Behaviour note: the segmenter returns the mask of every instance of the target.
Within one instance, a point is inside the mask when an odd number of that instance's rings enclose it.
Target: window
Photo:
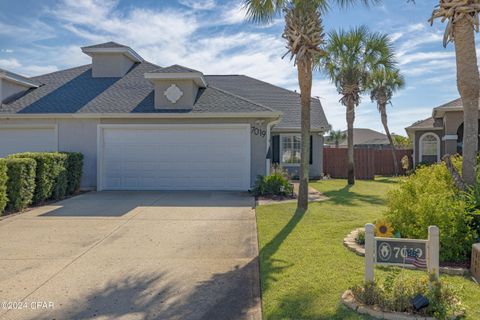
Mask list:
[[[440,154],[439,156],[440,149],[439,138],[435,134],[431,133],[425,133],[420,139],[420,157],[421,157],[420,161],[426,163],[433,163],[439,161]]]
[[[300,164],[301,146],[301,139],[299,135],[282,135],[281,138],[280,148],[281,162],[283,164]]]

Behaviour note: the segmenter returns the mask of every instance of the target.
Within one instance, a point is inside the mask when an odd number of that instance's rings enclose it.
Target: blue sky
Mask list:
[[[207,74],[246,74],[291,89],[297,89],[296,70],[288,59],[281,59],[285,51],[282,35],[283,21],[279,18],[266,26],[253,25],[245,21],[241,1],[213,0],[65,0],[53,1],[21,0],[16,1],[0,1],[0,67],[22,74],[31,76],[89,63],[89,57],[81,53],[80,46],[113,40],[130,46],[146,59],[162,66],[167,66],[176,63],[200,70]],[[458,97],[455,81],[455,60],[453,44],[443,49],[442,44],[444,25],[437,21],[432,28],[427,21],[437,0],[421,0],[412,5],[402,0],[385,0],[383,5],[368,8],[359,6],[346,10],[333,7],[323,18],[325,30],[348,28],[364,24],[372,30],[390,34],[396,50],[401,70],[406,79],[406,87],[393,98],[393,106],[389,108],[389,121],[392,131],[405,135],[404,128],[413,122],[431,116],[431,108]],[[339,98],[335,88],[320,72],[315,72],[312,94],[320,98],[329,121],[335,129],[345,129],[345,109],[338,102]],[[357,110],[355,127],[366,127],[383,131],[376,107],[366,95]]]

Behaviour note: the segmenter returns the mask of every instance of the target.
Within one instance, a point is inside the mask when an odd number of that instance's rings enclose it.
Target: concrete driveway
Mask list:
[[[258,254],[254,202],[247,194],[223,192],[91,192],[47,206],[41,207],[0,221],[0,319],[261,319],[259,285]]]

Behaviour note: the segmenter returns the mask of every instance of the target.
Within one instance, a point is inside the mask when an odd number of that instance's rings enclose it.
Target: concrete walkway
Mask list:
[[[247,194],[222,192],[91,192],[0,221],[0,311],[0,319],[257,319],[261,319],[257,241],[254,202]],[[10,300],[13,304],[5,305]],[[14,304],[21,301],[22,305]]]

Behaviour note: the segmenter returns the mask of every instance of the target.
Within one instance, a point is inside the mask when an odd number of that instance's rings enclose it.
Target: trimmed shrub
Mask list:
[[[293,191],[293,185],[289,181],[287,173],[282,168],[278,167],[279,168],[274,168],[274,170],[270,175],[266,176],[257,176],[257,180],[253,189],[253,193],[257,196],[285,196],[292,195]]]
[[[65,164],[67,155],[55,152],[27,152],[12,155],[8,158],[30,158],[36,160],[36,166],[35,189],[33,202],[37,204],[45,201],[53,197],[58,198],[64,196],[67,185],[66,171]]]
[[[7,171],[7,167],[5,159],[0,159],[0,215],[2,214],[5,207],[7,203],[8,198],[7,197],[7,184],[8,180]]]
[[[7,187],[7,192],[8,198],[7,209],[10,211],[21,211],[30,205],[33,199],[35,188],[36,161],[28,158],[8,158],[6,161],[8,178]]]
[[[469,205],[464,195],[456,189],[451,176],[444,163],[420,167],[410,176],[400,183],[400,187],[389,192],[388,197],[386,217],[392,224],[395,230],[400,232],[401,236],[407,238],[417,238],[426,239],[428,234],[428,226],[435,225],[440,228],[440,261],[464,261],[469,259],[472,245],[477,237],[476,231],[471,226],[472,217],[468,210]],[[458,165],[459,159],[454,159],[454,164]]]
[[[52,195],[51,197],[54,199],[60,199],[66,196],[68,184],[67,163],[67,155],[63,153],[53,153],[54,165],[53,171],[54,177],[54,185]]]
[[[75,152],[64,152],[67,156],[67,166],[66,164],[67,172],[67,194],[73,194],[79,191],[80,185],[83,169],[83,154]]]

